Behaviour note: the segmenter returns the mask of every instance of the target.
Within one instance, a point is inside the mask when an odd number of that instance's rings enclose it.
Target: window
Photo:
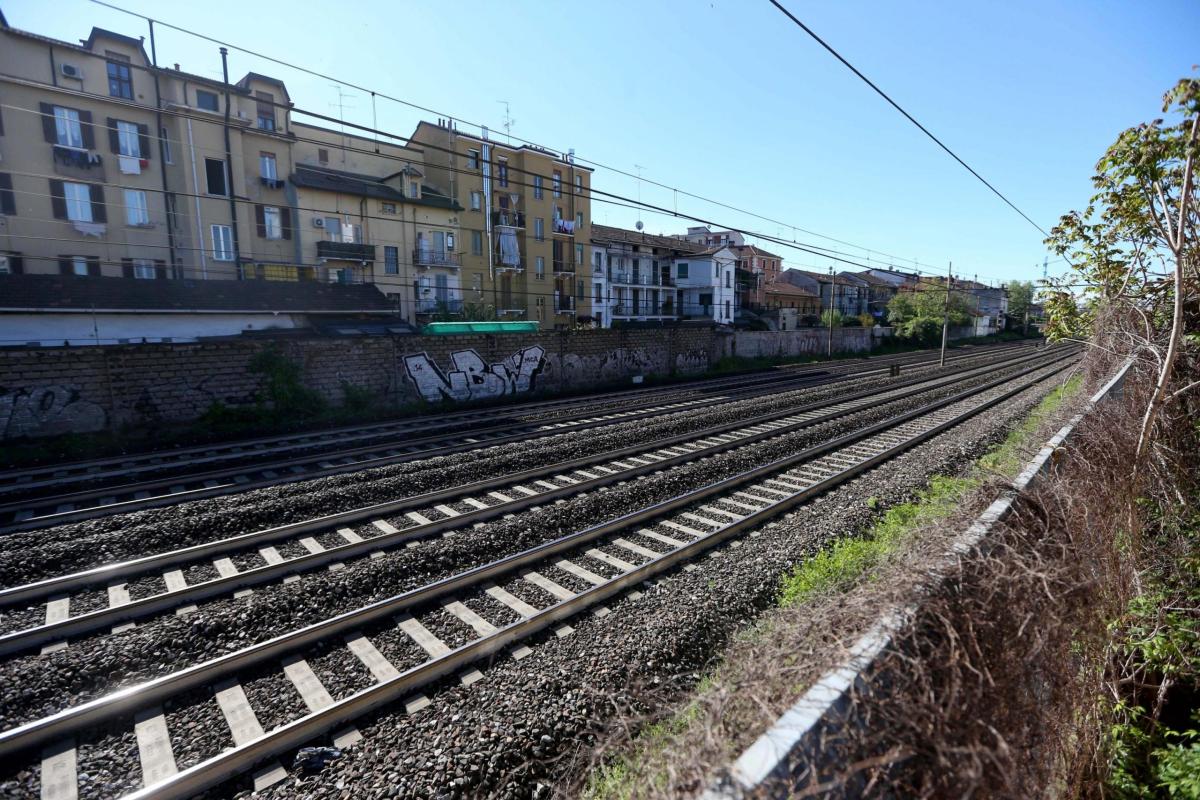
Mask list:
[[[535,175],[533,178],[533,191],[534,199],[543,199],[543,176],[539,175]]]
[[[470,208],[474,211],[480,211],[482,204],[482,192],[472,191],[470,194]]]
[[[0,215],[7,215],[11,216],[16,214],[15,197],[12,186],[12,177],[7,173],[0,173]]]
[[[508,187],[508,163],[506,159],[500,159],[498,165],[498,174],[499,186],[504,187]]]
[[[216,93],[204,90],[197,89],[196,94],[196,104],[199,109],[215,112],[219,111],[219,98]]]
[[[132,259],[133,273],[133,277],[137,279],[154,279],[157,277],[154,260],[146,259]]]
[[[282,221],[279,207],[264,206],[262,209],[262,223],[263,235],[268,239],[283,239]]]
[[[545,236],[544,229],[544,218],[535,218],[534,223],[535,240],[540,241],[544,241]]]
[[[600,304],[602,301],[602,283],[595,283],[593,287],[593,300],[594,304]]]
[[[415,181],[410,181],[408,197],[414,199],[420,199],[420,190],[419,183]]]
[[[577,281],[576,286],[576,295],[578,300],[585,300],[585,284],[581,281]]]
[[[87,184],[64,182],[63,186],[66,203],[66,218],[72,221],[93,222],[93,217],[90,188]]]
[[[545,260],[543,256],[537,256],[535,262],[535,277],[538,279],[544,279],[545,275]]]
[[[474,273],[472,277],[472,290],[475,291],[478,295],[482,295],[483,276],[482,273]]]
[[[731,317],[730,301],[726,299],[725,304],[725,308],[724,315],[725,319],[730,319]]]
[[[83,256],[67,256],[65,257],[60,257],[60,271],[65,275],[86,276],[90,275],[89,270],[88,259]]]
[[[173,164],[173,157],[168,132],[166,127],[160,127],[160,134],[164,158],[164,162],[168,164]]]
[[[259,162],[260,164],[260,177],[273,181],[277,179],[277,163],[275,154],[268,152],[260,152]]]
[[[213,261],[233,261],[233,229],[227,225],[212,225],[212,235]]]
[[[593,256],[594,272],[601,272],[603,268],[603,254],[598,251],[594,251]]]
[[[480,169],[480,151],[475,149],[470,149],[467,153],[467,167],[471,169]]]
[[[319,163],[324,164],[328,163],[328,150],[321,147],[318,151],[318,157]]]
[[[688,263],[685,262],[676,264],[677,273],[676,275],[677,279],[688,279],[689,275],[689,267]]]
[[[552,177],[552,186],[553,196],[557,198],[562,196],[562,172],[554,169]]]
[[[583,212],[577,212],[576,217],[576,233],[577,235],[581,234],[581,230],[583,226],[584,222],[584,216]]]
[[[139,140],[139,130],[136,124],[123,121],[116,121],[116,130],[119,155],[141,159],[142,155]]]
[[[583,266],[585,262],[584,259],[584,245],[580,244],[575,244],[575,265],[579,267]]]
[[[582,195],[582,176],[577,175],[574,179],[575,189],[575,195]]]
[[[725,288],[731,288],[731,272],[726,271],[725,276]]]
[[[207,158],[205,160],[205,167],[207,182],[207,194],[216,195],[224,196],[228,194],[226,181],[225,164],[224,160]]]
[[[149,218],[145,191],[140,190],[124,189],[124,195],[127,225],[134,226],[149,225]]]
[[[395,246],[384,246],[384,250],[385,262],[384,266],[385,274],[395,275],[399,273],[399,265],[398,248]]]
[[[57,143],[62,146],[82,149],[84,146],[80,116],[80,112],[74,109],[55,106],[53,112],[57,139]]]
[[[107,72],[109,92],[109,96],[133,100],[131,76],[131,70],[129,64],[110,60],[107,64]]]
[[[381,204],[381,212],[388,214],[397,214],[397,209],[396,204],[392,202],[385,202]]]
[[[276,123],[274,102],[273,95],[269,93],[260,91],[255,91],[256,103],[256,127],[262,130],[271,131],[276,131]]]
[[[483,248],[482,241],[482,232],[474,229],[471,233],[471,250],[472,254],[478,256],[482,255]]]

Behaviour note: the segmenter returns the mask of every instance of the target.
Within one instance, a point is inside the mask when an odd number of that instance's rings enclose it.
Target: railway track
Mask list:
[[[44,652],[62,648],[69,638],[122,627],[132,622],[172,611],[189,613],[206,600],[234,595],[263,584],[286,580],[321,567],[337,568],[354,559],[381,555],[386,549],[407,545],[574,496],[761,443],[893,403],[1043,360],[1040,354],[1020,353],[939,376],[904,380],[883,391],[866,389],[840,397],[724,423],[713,427],[581,457],[423,494],[100,566],[0,590],[0,608],[24,607],[22,614],[9,614],[8,631],[0,634],[0,656],[41,646]],[[94,592],[83,612],[71,617],[72,595]],[[205,566],[212,578],[189,582],[184,575]],[[140,585],[140,592],[131,596],[129,584]],[[105,594],[97,609],[94,594]],[[13,623],[29,625],[12,631]]]
[[[889,357],[776,373],[702,382],[686,389],[697,397],[662,398],[659,393],[672,390],[650,389],[617,393],[589,406],[589,397],[452,413],[434,419],[424,418],[297,436],[263,438],[220,447],[179,449],[170,453],[108,459],[0,473],[0,532],[29,530],[287,483],[462,452],[512,441],[522,441],[681,412],[705,406],[868,376],[899,366],[930,366],[936,357],[928,354]],[[1028,344],[984,349],[950,357],[949,363],[1032,349]]]
[[[583,612],[609,614],[605,603],[664,573],[691,563],[706,551],[749,534],[774,517],[1051,378],[1069,366],[1076,354],[1062,351],[1023,366],[1016,375],[1004,375],[812,447],[611,520],[245,648],[75,706],[0,733],[0,761],[26,764],[40,773],[44,796],[73,797],[78,785],[80,747],[85,737],[131,730],[137,751],[140,788],[130,798],[184,798],[248,772],[259,789],[286,776],[276,758],[325,734],[346,746],[360,737],[353,720],[400,700],[413,713],[431,701],[419,692],[451,675],[466,686],[482,678],[478,663],[505,653],[516,659],[528,654],[530,637],[551,630],[560,637],[572,633],[568,619]],[[186,692],[201,692],[228,722],[233,747],[178,763],[162,704]],[[277,673],[279,685],[291,685],[308,711],[266,731],[243,686],[256,670]],[[371,684],[336,700],[310,665],[314,647],[340,649],[371,672]],[[383,644],[399,636],[420,653],[415,657]],[[452,637],[443,632],[442,617],[457,620],[459,633]]]

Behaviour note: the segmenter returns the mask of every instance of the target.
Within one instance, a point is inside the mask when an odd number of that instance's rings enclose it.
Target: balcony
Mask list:
[[[563,261],[554,261],[552,264],[552,271],[555,276],[572,276],[575,274],[577,265],[573,262]]]
[[[259,176],[260,184],[269,189],[283,189],[286,183],[284,179],[265,177],[267,176]]]
[[[436,299],[418,299],[416,311],[420,314],[461,314],[463,311],[463,300],[455,298]]]
[[[664,278],[661,274],[656,274],[652,272],[635,272],[613,271],[612,284],[640,286],[674,287],[674,281],[669,277]]]
[[[559,295],[555,300],[555,309],[556,313],[567,313],[574,314],[576,310],[575,301],[575,297],[568,295]]]
[[[343,261],[375,262],[375,246],[371,245],[327,240],[319,240],[317,244],[317,254],[319,258]]]
[[[574,236],[576,224],[574,220],[569,220],[557,218],[552,220],[552,233],[573,236]]]
[[[647,304],[636,305],[628,302],[614,307],[611,313],[615,317],[675,317],[674,307],[670,305],[654,306]]]
[[[461,266],[461,256],[455,252],[424,249],[417,248],[412,252],[413,264],[422,267],[448,267],[456,269]]]
[[[502,226],[522,229],[526,227],[525,215],[523,212],[508,210],[491,211],[491,221],[493,226]]]

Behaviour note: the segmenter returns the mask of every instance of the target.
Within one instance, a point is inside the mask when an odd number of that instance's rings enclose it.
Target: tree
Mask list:
[[[947,308],[946,288],[944,282],[923,279],[914,287],[900,290],[888,303],[887,310],[889,323],[894,326],[896,335],[919,340],[932,345],[934,338],[940,339],[943,321]],[[963,291],[951,290],[949,302],[949,325],[960,326],[969,323],[973,304]]]
[[[1027,314],[1033,301],[1034,285],[1031,281],[1020,281],[1014,280],[1009,282],[1005,288],[1008,296],[1008,317],[1012,320],[1014,325],[1024,325]]]
[[[832,316],[832,327],[840,327],[844,325],[844,316],[841,311],[834,309],[827,309],[820,314],[820,323],[822,327],[831,327],[830,317]]]
[[[1158,375],[1143,417],[1135,461],[1140,461],[1153,441],[1155,426],[1165,407],[1200,385],[1198,380],[1171,392],[1172,381],[1182,352],[1199,350],[1195,336],[1184,337],[1189,322],[1196,327],[1200,297],[1200,246],[1196,232],[1200,224],[1200,199],[1195,177],[1200,121],[1200,79],[1183,79],[1164,96],[1163,112],[1175,112],[1180,120],[1170,125],[1159,119],[1124,131],[1099,161],[1093,183],[1097,190],[1083,214],[1075,211],[1063,216],[1046,241],[1058,255],[1067,255],[1074,272],[1070,282],[1082,281],[1085,316],[1113,310],[1125,323],[1121,338],[1132,343],[1134,355],[1150,358]],[[1051,328],[1069,330],[1071,325],[1051,315]],[[1052,290],[1067,292],[1066,280],[1048,283]],[[1069,313],[1068,303],[1058,303],[1057,312]]]

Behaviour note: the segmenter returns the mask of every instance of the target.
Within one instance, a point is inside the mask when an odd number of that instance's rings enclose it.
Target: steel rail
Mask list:
[[[58,641],[241,589],[404,543],[510,514],[563,497],[586,492],[648,473],[694,461],[771,438],[861,412],[862,406],[836,409],[818,417],[756,433],[699,450],[656,460],[644,465],[448,518],[349,543],[175,590],[156,594],[118,606],[100,609],[52,623],[0,635],[0,655],[7,655],[54,641]],[[0,591],[0,606],[61,594],[68,591],[154,571],[172,565],[322,529],[334,526],[327,517],[249,534],[45,580]],[[929,384],[886,400],[892,402],[970,379],[972,373],[1039,360],[1035,357],[1023,357],[967,370],[963,374],[912,380],[909,384]],[[407,507],[422,507],[488,486],[524,482],[530,478],[518,473],[399,501]],[[639,445],[608,453],[529,471],[533,474],[553,474],[622,456],[628,452],[645,452],[648,445]],[[874,391],[862,391],[835,403],[816,403],[786,412],[773,412],[772,418],[806,414],[832,405],[840,406],[877,395]],[[682,441],[709,438],[711,431],[673,436]],[[764,421],[756,418],[730,427],[752,427]],[[360,518],[378,516],[378,506],[372,506]],[[655,450],[670,446],[656,443]]]
[[[163,701],[176,694],[214,682],[220,678],[414,607],[425,605],[606,536],[700,502],[900,426],[1013,380],[1010,375],[794,454],[612,520],[443,579],[161,677],[123,689],[0,733],[0,758],[79,733],[105,721]],[[230,750],[129,797],[183,797],[225,779],[262,759],[267,749],[274,754],[295,745],[295,735],[310,739],[337,726],[351,715],[355,717],[401,696],[415,686],[414,674],[427,682],[495,651],[482,649],[480,640],[334,704],[329,708],[285,725],[245,746]],[[925,441],[933,436],[1042,382],[1064,369],[1048,369],[1076,356],[1072,353],[1025,370],[1021,375],[1040,374],[887,449],[849,467],[685,547],[708,540],[705,550],[736,532],[758,524]],[[584,604],[570,599],[498,631],[506,637],[497,648],[579,611]],[[596,603],[651,574],[646,569],[660,558],[597,587],[601,592],[578,594]],[[658,570],[666,569],[697,551],[693,547]],[[173,786],[167,794],[144,794],[150,791],[164,791]]]
[[[0,503],[0,517],[34,509],[45,508],[117,494],[128,494],[170,487],[178,484],[226,480],[219,484],[34,516],[26,519],[0,523],[0,532],[7,533],[31,530],[88,519],[280,485],[475,450],[513,441],[527,441],[531,433],[542,438],[692,410],[697,406],[717,400],[744,400],[782,391],[793,391],[859,379],[883,370],[884,366],[868,370],[839,373],[815,372],[750,387],[746,391],[715,398],[706,397],[680,403],[650,407],[640,413],[600,419],[585,424],[572,424],[569,419],[585,419],[595,415],[585,413],[547,423],[510,423],[454,433],[444,433],[392,443],[380,443],[349,449],[315,453],[282,461],[264,461],[197,473],[176,475],[127,484],[113,485],[61,494],[50,493],[25,500]],[[265,479],[240,482],[227,479],[240,477],[243,473],[285,470],[301,466],[307,467],[304,471]],[[312,464],[401,448],[411,452],[365,458],[348,463],[316,468]],[[459,443],[411,451],[415,447],[462,439]],[[477,437],[508,430],[513,433],[472,441]],[[73,483],[83,483],[93,479],[91,474],[68,480]],[[955,361],[978,358],[981,352],[958,356]],[[158,466],[159,471],[185,465],[181,463],[170,463]],[[1027,351],[1029,346],[1016,346],[999,352]]]

